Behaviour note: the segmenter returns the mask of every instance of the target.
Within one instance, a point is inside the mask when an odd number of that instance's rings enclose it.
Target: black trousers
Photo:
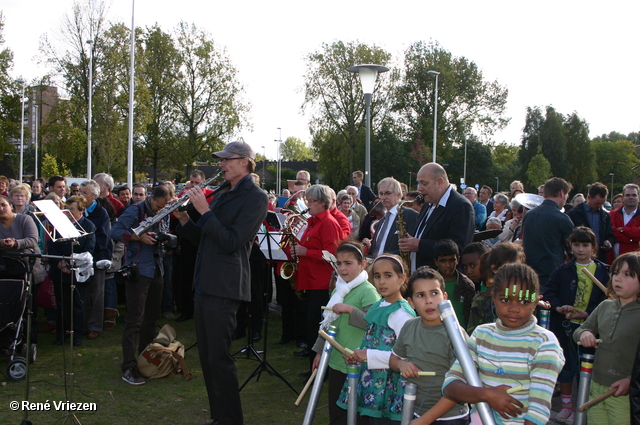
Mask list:
[[[122,339],[123,360],[122,367],[123,372],[132,367],[137,366],[136,347],[139,355],[153,340],[158,332],[156,326],[161,314],[161,308],[162,294],[164,282],[157,265],[155,271],[155,278],[150,278],[143,276],[139,276],[136,282],[126,281],[127,308]]]
[[[236,327],[236,314],[240,305],[240,301],[213,296],[196,294],[194,314],[198,346],[203,375],[208,394],[211,416],[212,420],[218,420],[220,425],[243,425],[243,417],[236,369],[234,361],[229,352],[233,333]]]

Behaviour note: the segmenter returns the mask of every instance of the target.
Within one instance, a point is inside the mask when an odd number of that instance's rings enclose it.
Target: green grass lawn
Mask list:
[[[120,343],[123,319],[122,315],[115,330],[101,333],[97,339],[89,341],[85,338],[81,347],[74,347],[73,367],[75,384],[71,398],[65,390],[64,375],[69,366],[69,349],[53,345],[54,335],[40,334],[37,360],[30,368],[29,401],[36,403],[72,401],[78,403],[96,403],[96,412],[78,412],[77,417],[82,424],[147,424],[152,423],[175,424],[201,424],[209,422],[208,401],[196,347],[186,353],[186,361],[194,378],[187,383],[181,375],[151,380],[141,386],[133,386],[122,381],[120,366],[122,353]],[[271,424],[300,424],[304,416],[308,395],[298,408],[293,404],[298,395],[277,377],[263,371],[258,382],[255,377],[240,391],[246,425]],[[268,361],[297,391],[301,390],[307,380],[297,375],[308,369],[308,360],[291,354],[297,349],[293,342],[281,347],[274,342],[280,339],[281,319],[277,313],[269,312]],[[10,410],[9,402],[25,400],[26,381],[12,382],[3,372],[1,393],[0,424],[20,424],[25,412]],[[187,347],[195,342],[194,320],[178,323],[162,319],[160,325],[170,323],[176,328],[179,340]],[[31,411],[28,418],[35,424],[63,423],[66,411],[49,411]],[[241,353],[236,361],[240,386],[260,364]],[[329,422],[325,386],[314,421],[319,424]],[[246,339],[233,342],[232,354],[241,349],[247,344]],[[5,373],[8,359],[3,358],[0,366]],[[263,351],[263,340],[255,345],[258,351]],[[119,310],[124,313],[122,305]]]

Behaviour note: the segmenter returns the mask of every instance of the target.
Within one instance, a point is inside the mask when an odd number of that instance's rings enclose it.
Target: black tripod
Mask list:
[[[268,266],[266,269],[266,292],[267,296],[264,299],[263,328],[263,356],[261,359],[258,353],[253,347],[253,342],[251,332],[248,332],[249,336],[249,343],[241,352],[246,352],[248,359],[253,354],[260,363],[252,373],[239,388],[240,391],[247,385],[250,380],[257,376],[256,381],[259,381],[261,373],[264,371],[268,372],[271,376],[276,376],[286,384],[297,394],[298,393],[289,382],[270,365],[267,359],[268,313],[269,315],[268,303],[273,295],[273,281],[274,265],[271,242],[271,235],[265,227],[265,236],[267,243],[267,258]]]

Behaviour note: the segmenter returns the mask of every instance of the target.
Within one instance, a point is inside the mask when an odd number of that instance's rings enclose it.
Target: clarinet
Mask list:
[[[156,224],[164,219],[168,215],[172,213],[189,202],[189,198],[187,193],[185,193],[173,203],[164,207],[156,213],[153,217],[149,217],[140,223],[138,227],[132,229],[136,236],[140,237],[140,236],[148,231]],[[225,171],[219,171],[216,175],[199,184],[197,187],[204,188],[222,175]]]

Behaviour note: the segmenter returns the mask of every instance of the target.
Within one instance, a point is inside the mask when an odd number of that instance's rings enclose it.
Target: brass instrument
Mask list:
[[[412,202],[413,201],[404,200],[399,202],[397,206],[397,218],[396,225],[398,233],[398,239],[403,239],[409,236],[403,219],[403,205],[408,202]],[[400,251],[400,255],[405,265],[405,270],[410,270],[411,263],[410,254],[409,252]]]
[[[372,216],[376,219],[371,223],[370,228],[371,240],[374,237],[378,224],[382,218],[386,215],[386,209],[383,205],[381,201],[378,201],[372,208],[368,214]]]
[[[297,269],[298,258],[295,252],[295,245],[298,240],[298,236],[306,226],[309,217],[308,210],[304,197],[305,190],[297,192],[286,201],[280,211],[288,216],[283,227],[283,234],[286,237],[281,244],[281,250],[288,246],[290,247],[290,251],[289,255],[292,261],[283,263],[280,269],[280,274],[283,279],[292,279]]]
[[[189,198],[186,192],[174,202],[166,206],[157,212],[153,217],[149,217],[140,223],[139,226],[132,230],[138,237],[150,230],[153,226],[163,220],[168,215],[172,213],[189,202]],[[199,184],[197,187],[204,188],[222,175],[225,171],[219,171],[216,175]]]

